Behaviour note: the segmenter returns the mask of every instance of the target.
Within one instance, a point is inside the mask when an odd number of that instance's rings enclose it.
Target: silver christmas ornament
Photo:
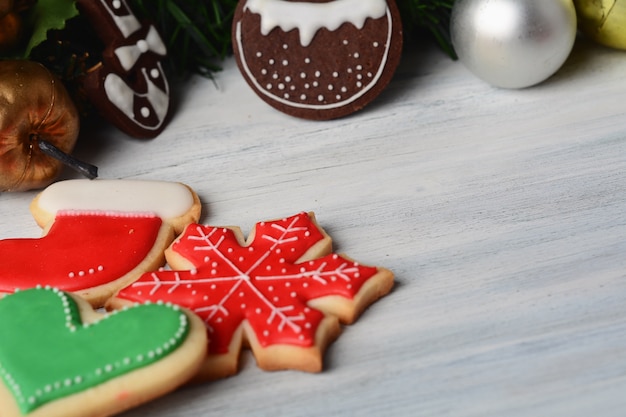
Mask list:
[[[577,25],[576,12],[572,0],[456,0],[452,10],[450,30],[453,45],[462,63],[477,76],[495,86],[507,88],[524,88],[540,83],[555,73],[563,64],[571,52],[576,37]]]

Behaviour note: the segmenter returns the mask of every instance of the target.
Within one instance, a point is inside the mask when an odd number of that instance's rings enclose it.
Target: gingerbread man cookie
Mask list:
[[[95,312],[89,304],[78,297],[55,289],[39,287],[0,297],[0,416],[5,417],[104,417],[117,413],[162,395],[185,383],[194,375],[205,356],[207,343],[205,327],[196,316],[171,305],[138,305],[126,310],[104,315]]]
[[[170,106],[170,93],[169,84],[161,64],[167,53],[166,47],[154,25],[145,24],[138,20],[125,0],[77,0],[78,9],[92,22],[97,34],[106,46],[103,52],[102,62],[88,72],[82,83],[87,96],[107,120],[129,135],[140,138],[151,138],[157,136],[165,128]]]
[[[172,302],[191,310],[205,322],[210,340],[209,352],[199,379],[211,379],[231,375],[237,372],[241,346],[250,346],[259,366],[267,370],[290,369],[317,372],[322,369],[322,356],[326,346],[339,335],[340,323],[352,323],[367,306],[388,292],[393,284],[393,274],[387,269],[361,265],[347,257],[331,253],[331,239],[317,224],[312,213],[301,213],[287,218],[259,223],[246,242],[239,228],[190,225],[166,252],[168,263],[174,270],[162,270],[145,274],[137,281],[120,291],[107,305],[117,308],[133,302],[156,301]]]
[[[34,239],[24,238],[0,240],[0,293],[10,293],[16,290],[48,285],[79,294],[96,307],[102,306],[105,301],[118,290],[136,279],[143,273],[155,269],[164,264],[163,252],[187,224],[198,221],[200,214],[200,203],[196,194],[184,184],[155,181],[104,180],[72,180],[54,183],[39,194],[31,204],[31,210],[36,221],[44,230],[44,237]]]
[[[271,106],[290,115],[313,120],[326,120],[344,116],[361,109],[377,97],[389,83],[400,61],[402,46],[402,32],[400,15],[394,0],[240,0],[234,18],[232,34],[234,54],[243,76],[258,96]]]

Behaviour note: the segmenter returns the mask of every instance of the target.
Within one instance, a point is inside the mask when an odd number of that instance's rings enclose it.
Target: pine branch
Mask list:
[[[451,43],[449,29],[451,10],[455,0],[396,0],[402,16],[405,32],[410,33],[418,29],[424,29],[430,32],[440,47],[453,59],[457,58]]]

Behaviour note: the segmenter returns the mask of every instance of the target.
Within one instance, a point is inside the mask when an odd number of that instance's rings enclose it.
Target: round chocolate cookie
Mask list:
[[[234,53],[240,70],[248,83],[263,100],[280,111],[298,117],[315,120],[326,120],[344,116],[361,109],[377,97],[390,81],[400,60],[402,45],[402,31],[400,15],[393,0],[240,0],[235,13],[232,30]]]

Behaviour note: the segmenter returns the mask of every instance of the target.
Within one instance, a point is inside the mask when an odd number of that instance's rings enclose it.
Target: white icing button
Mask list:
[[[154,79],[155,79],[159,78],[160,74],[160,72],[156,69],[152,69],[150,72],[151,77]]]
[[[137,42],[137,46],[140,51],[144,53],[148,51],[149,49],[148,43],[144,40],[140,40]]]
[[[146,107],[142,107],[140,111],[141,111],[141,115],[144,117],[148,117],[150,114],[150,110]]]

